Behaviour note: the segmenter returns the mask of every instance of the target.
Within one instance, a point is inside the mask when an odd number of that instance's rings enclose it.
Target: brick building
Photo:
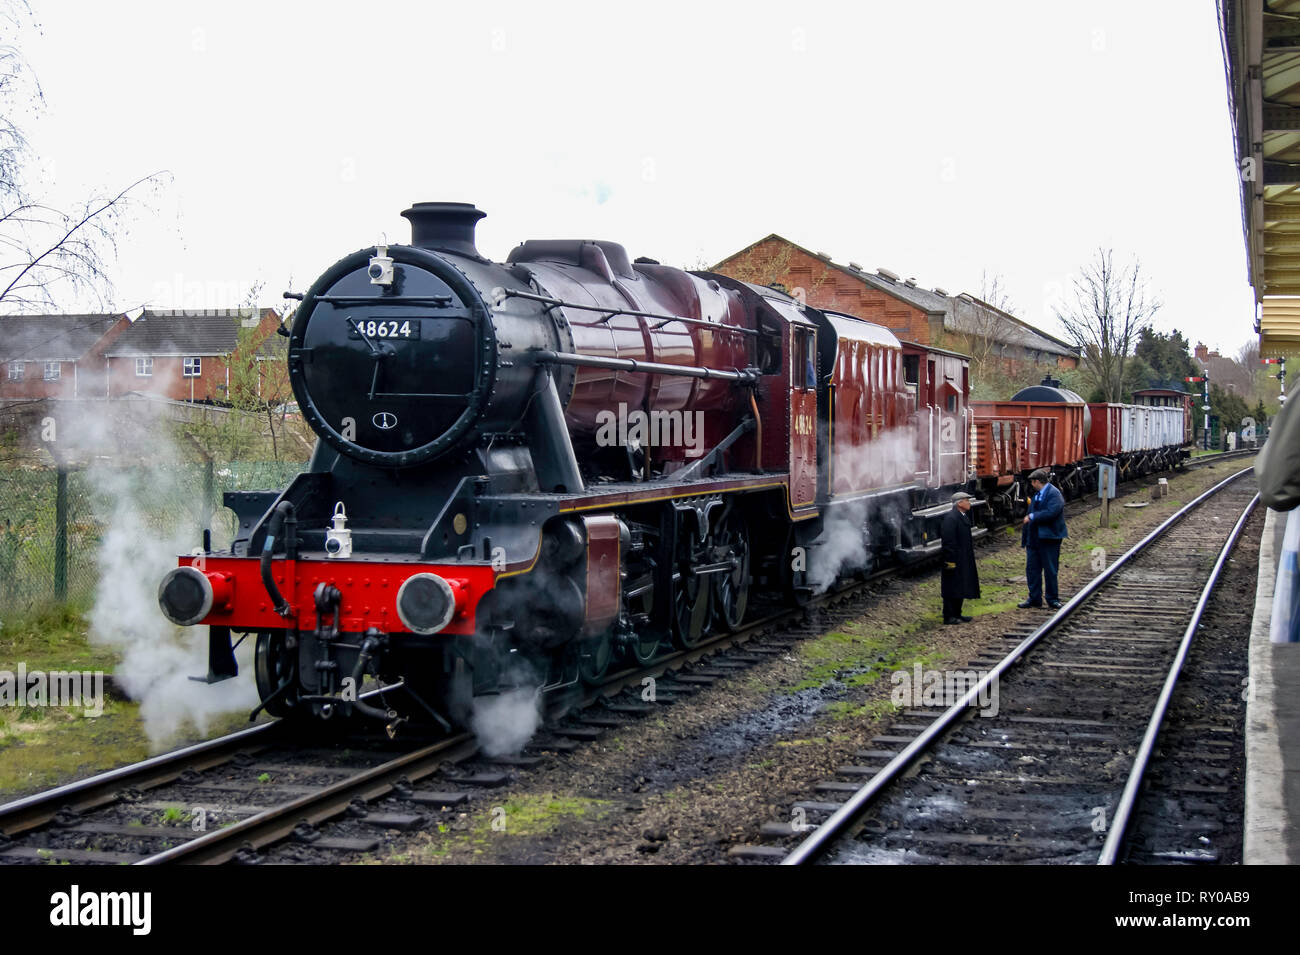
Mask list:
[[[118,314],[81,314],[77,315],[29,315],[0,317],[0,400],[103,397],[107,394],[105,352],[131,325],[125,316]]]
[[[1202,373],[1208,376],[1210,382],[1227,391],[1235,393],[1250,401],[1253,401],[1255,369],[1248,369],[1232,358],[1222,356],[1217,350],[1212,350],[1203,343],[1198,342],[1193,351],[1195,361]]]
[[[280,376],[268,387],[263,387],[263,368],[269,373],[274,363],[261,360],[265,340],[274,333],[280,319],[273,309],[173,310],[147,310],[106,349],[108,395],[115,397],[135,392],[157,395],[177,400],[201,402],[225,402],[230,398],[232,356],[240,347],[251,349],[258,374],[255,386],[257,394],[267,401],[282,400],[288,389],[280,391]]]
[[[1074,368],[1080,362],[1078,349],[968,294],[952,295],[942,288],[926,289],[883,268],[871,274],[856,263],[837,264],[825,254],[812,252],[774,233],[717,263],[713,271],[761,285],[779,283],[814,307],[836,310],[882,325],[899,337],[913,342],[961,348],[961,339],[979,335],[991,338],[990,354],[1004,360]]]

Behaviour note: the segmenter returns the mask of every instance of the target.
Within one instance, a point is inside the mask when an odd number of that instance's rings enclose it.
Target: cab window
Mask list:
[[[813,331],[809,330],[804,333],[805,344],[804,349],[805,360],[804,365],[805,388],[809,390],[816,390],[816,358],[815,335]]]

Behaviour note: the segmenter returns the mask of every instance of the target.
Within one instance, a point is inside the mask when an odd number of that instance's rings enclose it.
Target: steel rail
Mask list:
[[[804,865],[817,860],[845,830],[856,821],[863,811],[954,723],[968,712],[968,707],[1007,670],[1044,637],[1058,628],[1078,607],[1133,559],[1204,502],[1254,469],[1253,465],[1228,477],[1203,493],[1168,518],[1080,590],[1048,620],[1027,637],[960,699],[939,716],[919,735],[782,860],[781,865]]]
[[[254,741],[264,742],[263,738],[273,735],[278,725],[278,721],[257,725],[228,735],[189,746],[0,805],[0,833],[10,837],[46,825],[64,808],[82,811],[115,802],[121,789],[132,788],[148,789],[176,779],[187,769],[209,768],[227,761]]]
[[[49,824],[62,808],[82,812],[114,803],[122,789],[150,789],[175,780],[187,769],[201,770],[220,765],[239,752],[254,746],[258,750],[274,741],[278,719],[183,748],[0,805],[0,836],[16,836]],[[687,650],[675,648],[643,667],[628,667],[608,673],[578,701],[556,701],[560,705],[548,717],[580,709],[637,684],[646,676],[657,676],[720,650],[746,643],[773,626],[798,617],[812,607],[853,594],[873,582],[894,575],[900,568],[890,567],[871,573],[861,580],[816,596],[803,606],[781,610],[763,619],[748,623],[735,632],[716,635]],[[371,690],[361,695],[363,699],[383,691]]]
[[[241,751],[261,751],[285,729],[280,720],[276,719],[217,738],[200,742],[28,796],[0,805],[0,835],[11,837],[47,825],[64,808],[79,812],[114,803],[123,789],[151,789],[175,780],[187,769],[202,770],[223,764]],[[392,688],[385,688],[364,691],[360,696],[363,701]]]
[[[346,811],[355,799],[372,800],[387,793],[403,778],[414,781],[431,774],[446,762],[467,758],[478,750],[471,733],[463,733],[384,763],[344,780],[276,807],[272,807],[227,827],[214,830],[202,836],[138,861],[133,865],[157,865],[181,862],[188,864],[218,864],[227,861],[247,845],[256,849],[288,837],[301,822],[316,824]]]
[[[1141,785],[1178,680],[1214,588],[1249,518],[1261,499],[1257,493],[1242,513],[1221,550],[1185,631],[1140,745],[1120,800],[1114,812],[1108,833],[1098,860],[1097,865],[1113,865],[1117,860],[1125,834],[1138,798],[1138,791]]]

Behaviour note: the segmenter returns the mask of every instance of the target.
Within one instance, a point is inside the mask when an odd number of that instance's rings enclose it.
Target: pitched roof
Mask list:
[[[1006,312],[965,292],[954,298],[954,307],[951,323],[945,322],[946,326],[957,332],[981,329],[982,320],[976,313],[981,311],[995,322],[996,339],[1029,349],[1054,354],[1079,357],[1080,349],[1041,330]]]
[[[262,341],[255,354],[256,360],[287,360],[289,338],[273,332]]]
[[[77,361],[123,317],[118,314],[50,314],[36,315],[0,316],[0,361]]]
[[[1080,355],[1079,349],[1040,330],[1035,327],[968,294],[953,296],[938,289],[932,290],[917,285],[914,280],[895,279],[881,270],[871,273],[851,265],[842,265],[831,260],[828,255],[813,252],[776,233],[772,233],[722,260],[713,270],[725,272],[725,264],[766,241],[773,240],[789,245],[808,256],[820,260],[830,267],[873,288],[883,291],[925,312],[944,315],[944,329],[960,332],[970,327],[969,320],[958,316],[967,304],[990,309],[1007,322],[999,322],[997,340],[1040,352],[1075,357]]]
[[[1134,390],[1133,395],[1160,393],[1173,393],[1181,395],[1186,395],[1193,394],[1184,387],[1182,383],[1174,382],[1158,382],[1149,387]]]
[[[107,357],[158,356],[220,356],[230,354],[237,345],[239,331],[244,322],[257,323],[260,319],[259,310],[252,308],[239,309],[215,309],[200,311],[170,310],[147,310],[131,324],[105,353]]]

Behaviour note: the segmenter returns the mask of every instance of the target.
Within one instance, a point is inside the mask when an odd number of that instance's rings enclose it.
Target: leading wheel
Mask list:
[[[260,699],[265,703],[264,709],[269,715],[282,718],[300,716],[304,709],[298,700],[296,652],[285,646],[286,634],[282,631],[260,631],[257,636],[255,648],[255,680]]]
[[[612,637],[607,633],[597,637],[583,641],[578,646],[579,661],[578,665],[580,677],[588,684],[595,684],[601,681],[607,673],[614,656]]]

